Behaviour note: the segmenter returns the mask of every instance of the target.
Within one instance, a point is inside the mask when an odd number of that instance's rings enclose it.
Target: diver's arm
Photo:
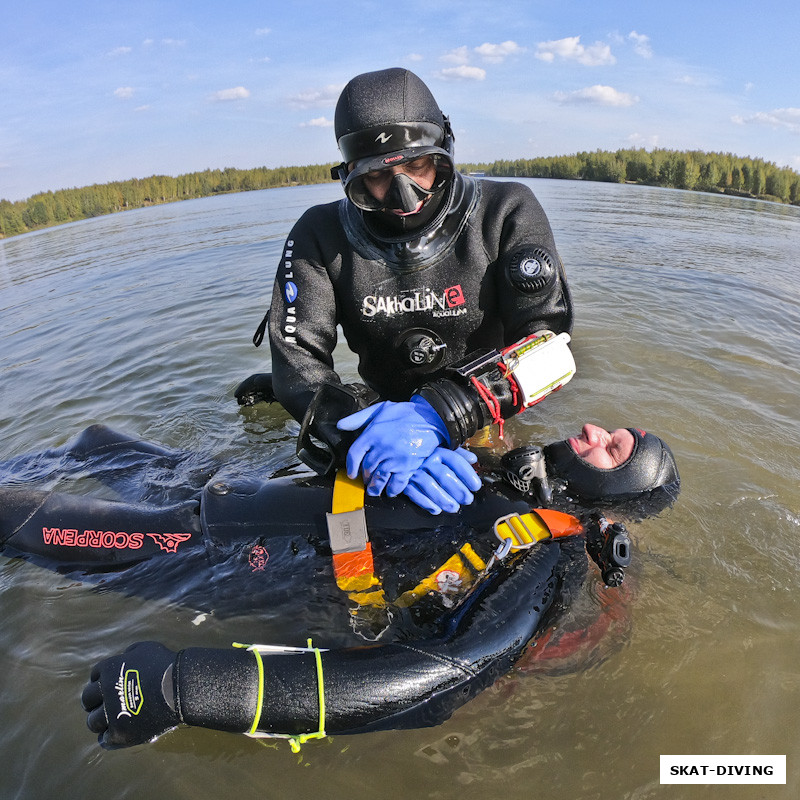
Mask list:
[[[309,431],[330,445],[335,453],[328,465],[340,463],[345,454],[348,474],[353,478],[362,470],[369,494],[378,495],[386,488],[391,497],[403,492],[417,470],[442,444],[455,451],[479,430],[493,423],[499,424],[541,400],[567,383],[575,373],[575,363],[568,346],[569,334],[540,331],[503,350],[478,351],[446,369],[445,376],[425,384],[416,391],[410,402],[398,403],[384,401],[336,419],[337,432],[359,432],[354,442],[337,439],[337,447],[322,423],[322,417],[335,412],[327,402],[320,410],[319,396],[311,406],[315,413],[322,410],[313,421],[306,419],[301,432],[301,441]],[[298,451],[305,462],[319,469],[304,457],[302,446]]]
[[[326,382],[340,382],[333,365],[333,353],[337,340],[337,303],[333,286],[322,258],[321,248],[317,246],[310,215],[313,209],[302,216],[288,237],[275,279],[268,326],[272,363],[272,387],[277,399],[292,416],[300,422],[318,387]]]
[[[182,724],[242,734],[306,738],[321,730],[331,734],[353,733],[368,729],[393,727],[392,718],[419,710],[417,725],[440,723],[475,692],[459,692],[459,700],[437,719],[431,719],[423,707],[430,698],[476,678],[473,670],[443,656],[400,645],[381,645],[336,651],[290,650],[282,654],[262,650],[191,648],[175,653],[157,642],[141,642],[95,666],[81,697],[89,729],[98,734],[100,744],[111,749],[147,743]]]
[[[140,643],[94,667],[81,699],[88,714],[88,725],[105,747],[124,747],[148,742],[182,723],[237,733],[305,738],[311,735],[357,733],[372,730],[430,726],[444,721],[458,708],[508,670],[536,632],[555,595],[560,546],[550,541],[499,564],[454,612],[441,639],[336,649],[251,647],[226,649],[190,648],[176,653],[155,642]]]
[[[559,389],[572,378],[575,372],[575,363],[568,346],[569,335],[563,332],[557,336],[549,331],[539,331],[500,351],[486,351],[475,353],[447,369],[445,376],[422,386],[416,393],[428,402],[445,424],[452,449],[460,446],[479,430],[494,422],[499,424],[542,400],[548,394]]]

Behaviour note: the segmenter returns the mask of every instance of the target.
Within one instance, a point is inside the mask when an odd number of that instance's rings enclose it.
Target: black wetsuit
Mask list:
[[[332,363],[338,324],[343,328],[348,345],[359,357],[359,374],[384,400],[405,400],[424,383],[441,375],[445,367],[477,349],[505,347],[540,329],[570,333],[572,326],[572,301],[547,217],[531,191],[519,183],[482,181],[456,174],[438,224],[424,237],[405,242],[386,242],[373,235],[369,218],[346,200],[310,208],[292,228],[277,272],[269,318],[273,381],[276,397],[295,418],[301,419],[317,387],[325,381],[339,382]],[[415,330],[430,333],[435,344],[428,362],[406,346]],[[529,255],[542,259],[550,265],[531,282],[518,272],[519,260]]]
[[[297,592],[292,605],[328,610],[319,629],[336,630],[331,618],[345,610],[348,600],[334,582],[325,513],[331,511],[333,480],[290,468],[277,475],[201,461],[193,454],[168,449],[95,424],[62,447],[0,463],[0,550],[6,555],[21,556],[40,565],[103,582],[104,587],[136,595],[169,599],[220,617],[245,614],[272,617],[276,608]],[[488,487],[480,492],[474,503],[458,512],[435,518],[406,499],[365,497],[365,514],[376,565],[388,597],[395,598],[416,585],[468,542],[487,560],[497,543],[491,528],[496,519],[513,511],[523,513],[530,508],[513,490],[498,491]],[[89,495],[73,489],[73,481],[89,478],[103,487]],[[50,487],[55,476],[61,479],[55,491]],[[419,631],[406,630],[403,635],[419,635]]]
[[[348,623],[348,599],[334,582],[324,517],[331,504],[331,481],[314,476],[243,480],[232,471],[193,463],[189,454],[166,450],[95,424],[66,447],[1,464],[0,477],[15,484],[0,488],[0,549],[67,572],[100,571],[104,587],[149,596],[169,597],[223,614],[264,613],[274,622],[281,605],[292,611],[285,618],[293,639],[312,633],[320,646],[333,648],[323,654],[329,732],[346,732],[436,724],[507,670],[535,634],[569,574],[584,578],[587,563],[581,537],[548,542],[479,573],[448,599],[445,588],[408,606],[393,600],[438,569],[466,543],[485,561],[497,545],[491,524],[502,515],[529,508],[521,498],[485,487],[471,506],[435,520],[404,499],[366,498],[365,513],[378,575],[390,601],[380,625],[389,624],[377,645],[364,647]],[[176,685],[181,701],[182,722],[234,731],[248,731],[256,712],[259,680],[255,656],[244,651],[191,648],[176,656]],[[258,730],[292,734],[312,730],[319,718],[317,668],[312,654],[262,656],[267,684]],[[91,476],[116,490],[118,501],[19,485],[26,478],[38,484],[46,482],[48,465],[60,472]],[[110,743],[137,744],[135,729]],[[308,624],[309,612],[321,612],[325,624]],[[164,490],[165,478],[175,471],[182,479]],[[374,633],[368,613],[365,630]]]

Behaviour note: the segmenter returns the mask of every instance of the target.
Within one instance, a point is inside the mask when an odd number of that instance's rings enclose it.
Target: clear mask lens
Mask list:
[[[406,213],[413,213],[419,204],[442,189],[449,181],[452,175],[451,163],[445,157],[434,154],[405,162],[400,169],[394,167],[368,172],[350,177],[344,186],[348,197],[356,206],[366,211],[377,211],[385,209],[396,210]],[[426,183],[430,180],[431,170],[435,174],[430,188],[425,188],[416,181]]]

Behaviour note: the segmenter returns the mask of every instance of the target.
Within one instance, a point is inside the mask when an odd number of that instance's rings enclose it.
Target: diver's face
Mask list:
[[[585,424],[579,437],[572,437],[567,440],[569,445],[579,458],[601,469],[611,469],[622,465],[632,456],[634,445],[634,436],[628,429],[618,429],[612,432],[591,424]]]
[[[404,173],[409,177],[420,187],[425,190],[430,190],[436,179],[436,166],[434,160],[431,156],[422,156],[422,157],[388,168],[367,173],[363,179],[364,185],[372,196],[379,202],[383,202],[389,190],[392,180],[397,173]],[[394,214],[403,215],[417,213],[423,205],[422,199],[414,211],[406,212],[399,210],[393,210]]]

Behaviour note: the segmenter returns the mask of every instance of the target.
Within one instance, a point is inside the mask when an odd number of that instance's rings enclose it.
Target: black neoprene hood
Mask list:
[[[678,484],[680,480],[674,457],[668,445],[658,437],[635,428],[628,428],[634,438],[634,448],[631,456],[620,466],[609,469],[598,468],[582,459],[577,455],[567,441],[556,442],[544,448],[548,471],[553,475],[565,481],[569,492],[587,500],[593,500],[630,497],[673,484]]]
[[[452,133],[449,122],[427,86],[418,76],[406,69],[391,68],[357,75],[343,88],[335,112],[335,133],[344,161],[331,170],[331,178],[341,180],[346,196],[359,210],[367,212],[387,212],[384,216],[378,215],[368,221],[372,237],[382,241],[406,241],[420,236],[436,225],[445,210],[454,170]],[[378,200],[364,183],[366,174],[400,165],[423,156],[430,156],[437,172],[431,188],[418,186],[411,178],[394,175],[392,189]],[[394,208],[408,213],[405,217],[391,213]],[[421,199],[423,207],[411,213]]]
[[[344,160],[348,164],[367,158],[403,154],[403,159],[436,152],[450,157],[448,143],[449,123],[425,83],[412,72],[398,67],[357,75],[344,87],[337,104],[334,123],[336,139]],[[379,165],[386,166],[383,159],[378,158]],[[396,163],[402,159],[394,158],[389,164]]]

